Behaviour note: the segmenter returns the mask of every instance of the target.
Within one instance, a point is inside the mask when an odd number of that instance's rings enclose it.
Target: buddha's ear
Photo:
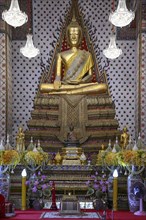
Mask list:
[[[79,29],[79,36],[80,34],[79,39],[79,45],[80,45],[82,41],[83,35],[81,27]]]
[[[68,45],[70,46],[71,44],[69,34],[69,27],[67,27],[66,33],[66,37]]]

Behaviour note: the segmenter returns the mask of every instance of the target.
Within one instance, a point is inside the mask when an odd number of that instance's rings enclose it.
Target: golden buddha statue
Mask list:
[[[105,93],[107,90],[107,85],[103,83],[100,84],[96,82],[96,83],[91,82],[92,80],[92,68],[94,64],[91,53],[87,51],[78,49],[79,44],[81,43],[82,37],[82,30],[75,18],[75,16],[73,16],[72,20],[68,27],[67,28],[67,40],[70,46],[69,50],[58,53],[56,65],[56,77],[53,84],[43,83],[40,86],[40,91],[44,93],[55,94],[87,94],[91,93],[98,94]],[[64,64],[65,69],[63,78],[61,80],[61,74],[62,64]]]
[[[69,131],[67,135],[67,142],[70,143],[74,143],[78,142],[76,135],[74,131],[74,126],[71,124],[69,127]]]
[[[23,129],[24,128],[20,127],[19,126],[18,133],[16,136],[16,147],[17,151],[21,152],[25,150],[25,135],[23,131]]]
[[[127,130],[127,127],[124,127],[123,130],[123,132],[120,137],[120,144],[122,148],[122,150],[126,149],[127,146],[129,142],[129,136],[130,136],[127,132],[128,128]]]

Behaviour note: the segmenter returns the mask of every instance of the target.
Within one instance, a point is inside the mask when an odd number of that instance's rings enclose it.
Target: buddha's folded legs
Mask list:
[[[106,84],[102,83],[101,84],[97,83],[80,84],[78,85],[61,85],[61,87],[57,90],[55,90],[53,84],[46,84],[48,83],[44,84],[46,83],[42,84],[41,83],[40,90],[42,93],[55,94],[90,94],[92,93],[97,94],[101,94],[107,92],[107,88],[108,89]]]

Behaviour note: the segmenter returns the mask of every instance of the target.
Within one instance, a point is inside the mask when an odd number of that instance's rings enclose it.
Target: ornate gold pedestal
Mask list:
[[[67,195],[63,196],[61,203],[61,207],[60,214],[81,214],[79,201],[78,200],[76,196],[74,195]]]
[[[78,141],[84,152],[98,152],[101,148],[102,143],[103,144],[108,147],[109,138],[114,144],[116,137],[120,135],[120,131],[118,129],[118,122],[115,118],[115,112],[114,105],[111,98],[107,95],[69,95],[63,95],[59,96],[55,95],[38,95],[34,103],[34,109],[32,112],[32,119],[28,121],[29,130],[25,132],[26,142],[26,148],[29,143],[32,135],[34,141],[40,140],[43,150],[51,152],[52,151],[61,152],[61,150],[65,145],[71,123],[74,127],[74,132]]]
[[[63,155],[63,158],[62,165],[81,165],[80,157],[82,152],[82,148],[74,147],[67,147],[62,149],[64,157]]]

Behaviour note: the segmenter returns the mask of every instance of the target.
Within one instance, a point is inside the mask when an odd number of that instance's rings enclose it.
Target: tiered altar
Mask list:
[[[94,51],[94,47],[91,42],[88,33],[78,9],[77,1],[73,1],[71,9],[66,19],[66,23],[63,27],[60,38],[54,51],[54,55],[50,67],[42,65],[43,70],[40,84],[34,102],[34,108],[31,114],[31,118],[28,122],[28,126],[29,130],[25,131],[25,148],[29,151],[29,144],[32,136],[36,152],[36,146],[41,153],[43,150],[49,154],[49,160],[47,166],[42,166],[43,172],[48,176],[50,181],[54,181],[56,185],[56,196],[58,200],[64,195],[70,193],[78,197],[81,202],[86,199],[93,200],[92,195],[87,195],[88,186],[86,182],[92,180],[91,174],[96,171],[96,166],[97,154],[102,148],[106,149],[110,140],[113,145],[121,133],[118,129],[118,122],[115,118],[115,107],[111,97],[107,82],[105,69],[99,70]],[[20,191],[21,187],[19,174],[19,168],[12,180],[12,188],[11,199],[20,202]],[[86,195],[90,197],[88,199]]]
[[[107,147],[110,139],[113,144],[120,133],[118,126],[118,122],[115,118],[115,111],[114,104],[111,98],[107,83],[105,69],[99,70],[97,61],[94,53],[94,49],[80,13],[78,9],[77,1],[73,1],[71,9],[66,18],[66,23],[63,27],[60,38],[54,51],[54,55],[52,58],[52,62],[49,68],[43,64],[42,67],[43,69],[40,84],[34,102],[34,108],[31,114],[31,118],[28,122],[28,126],[29,130],[25,131],[25,147],[27,151],[32,136],[34,143],[40,143],[38,147],[51,155],[48,163],[48,167],[43,168],[46,174],[49,175],[49,179],[55,181],[56,187],[56,194],[58,198],[70,191],[75,195],[81,196],[82,200],[84,199],[88,188],[86,182],[90,180],[92,171],[91,165],[96,165],[97,153],[103,146]],[[14,183],[19,187],[14,177]]]
[[[66,17],[66,21],[63,28],[52,58],[52,62],[49,68],[43,64],[42,66],[43,70],[40,85],[34,101],[34,108],[31,114],[31,118],[28,122],[28,126],[29,130],[25,132],[26,146],[27,147],[30,141],[31,137],[33,137],[34,141],[40,140],[43,149],[48,152],[55,152],[60,151],[67,141],[71,126],[73,127],[73,131],[80,146],[86,152],[97,152],[101,149],[101,145],[108,146],[109,138],[114,144],[116,137],[120,135],[118,128],[118,122],[115,118],[115,107],[108,88],[105,69],[99,70],[99,64],[96,60],[94,50],[94,46],[91,42],[81,14],[78,9],[77,0],[73,1],[71,9]],[[77,35],[73,36],[75,32]]]

